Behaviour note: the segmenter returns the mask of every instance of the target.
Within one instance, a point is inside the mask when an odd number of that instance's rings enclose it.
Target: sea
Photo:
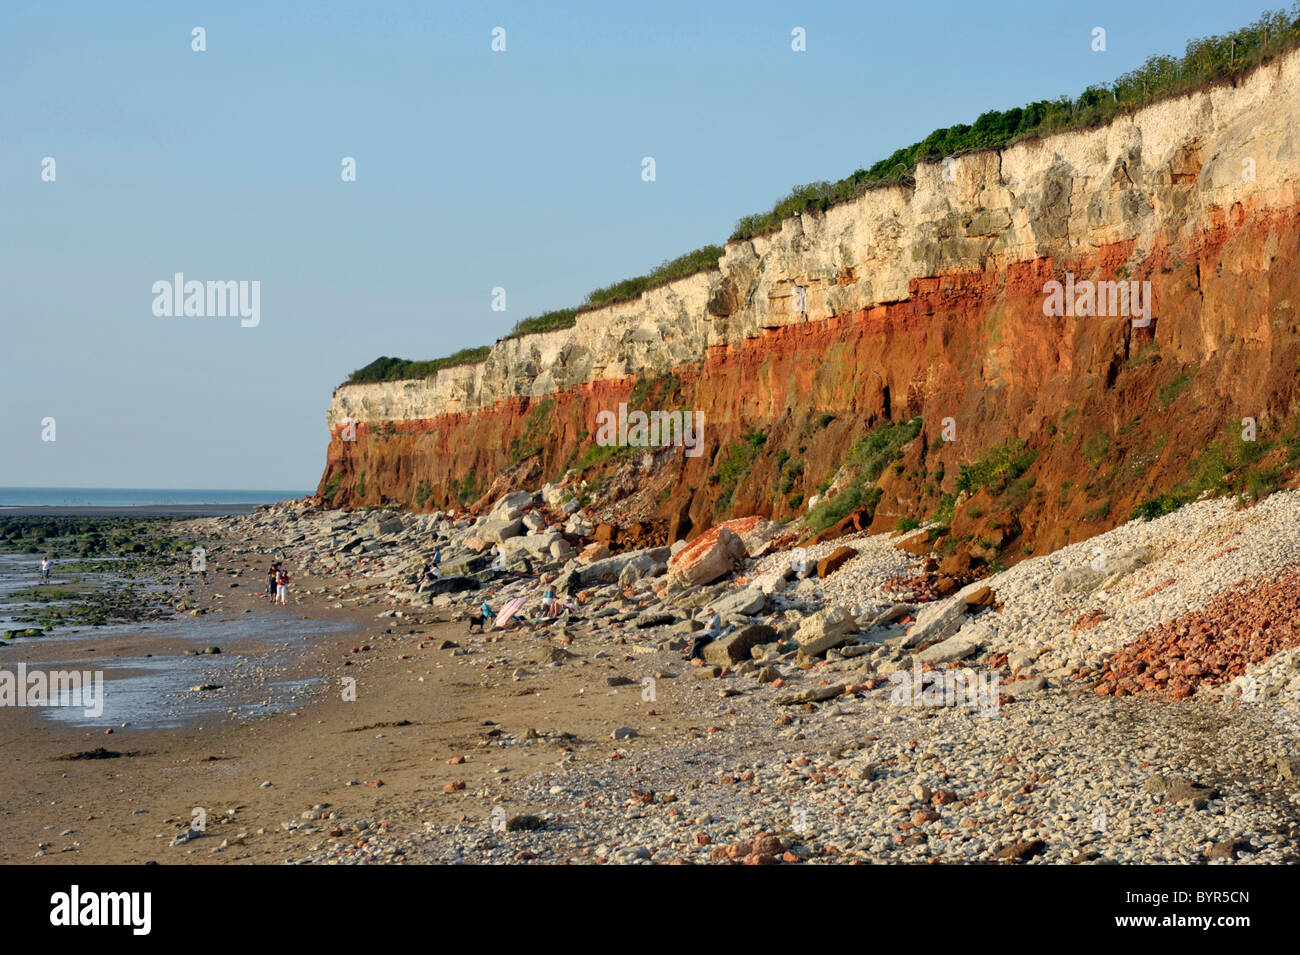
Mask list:
[[[260,505],[308,495],[313,491],[296,490],[200,489],[98,488],[58,488],[0,487],[0,508],[31,507],[138,507],[224,505]]]
[[[45,586],[40,579],[39,555],[0,551],[0,670],[12,670],[21,662],[30,671],[60,672],[70,666],[98,672],[105,688],[100,713],[73,704],[42,707],[40,714],[49,721],[83,728],[130,725],[139,728],[172,728],[215,720],[255,718],[296,706],[322,683],[321,678],[290,678],[286,670],[292,658],[314,646],[323,635],[352,629],[353,623],[310,618],[297,609],[257,605],[252,612],[235,616],[216,609],[200,618],[181,613],[172,618],[142,622],[116,622],[96,627],[84,625],[53,626],[40,636],[15,637],[14,633],[33,624],[27,618],[37,610],[67,604],[63,592],[128,585],[157,590],[160,584],[118,577],[114,558],[55,561],[50,590],[55,599],[36,604],[26,595]],[[307,496],[303,490],[253,490],[0,487],[0,517],[78,514],[122,516],[191,516],[248,512],[258,505]],[[181,641],[195,649],[220,646],[220,655],[153,652],[155,639]],[[43,652],[71,641],[88,644],[85,657],[43,658]],[[219,688],[200,692],[200,685]]]

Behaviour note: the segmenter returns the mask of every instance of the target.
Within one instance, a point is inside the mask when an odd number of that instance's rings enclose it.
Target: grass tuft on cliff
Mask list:
[[[873,515],[883,493],[876,483],[887,467],[900,459],[906,446],[920,434],[923,420],[919,416],[902,423],[883,425],[862,438],[852,447],[838,471],[849,469],[855,471],[849,482],[837,495],[819,503],[809,511],[804,523],[814,534],[838,522],[855,510],[866,507]]]

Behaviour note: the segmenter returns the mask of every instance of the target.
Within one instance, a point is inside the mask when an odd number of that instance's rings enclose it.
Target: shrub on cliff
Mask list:
[[[876,483],[887,467],[900,459],[906,446],[920,434],[922,419],[918,416],[905,422],[883,425],[856,442],[836,472],[852,470],[850,482],[837,494],[814,507],[805,518],[805,524],[812,532],[818,532],[836,523],[852,512],[864,508],[873,515],[883,493]]]
[[[1185,504],[1206,497],[1235,493],[1238,503],[1243,505],[1267,496],[1279,488],[1294,465],[1293,460],[1276,467],[1268,460],[1277,443],[1264,439],[1248,440],[1235,436],[1229,439],[1217,439],[1211,442],[1188,463],[1186,480],[1165,492],[1138,503],[1133,509],[1129,519],[1153,520],[1177,510]]]
[[[1000,492],[1007,483],[1022,475],[1033,463],[1037,455],[1037,451],[1027,450],[1025,442],[1019,439],[1010,439],[1004,443],[988,449],[982,457],[972,464],[961,466],[957,486],[958,490],[973,494],[985,486]]]
[[[635,299],[646,291],[699,272],[717,268],[723,249],[715,245],[709,245],[664,262],[647,274],[623,280],[590,292],[580,307],[556,310],[520,320],[505,338],[510,339],[533,333],[573,327],[580,312]]]
[[[519,321],[504,339],[511,339],[538,332],[550,331],[575,326],[578,309],[560,309],[544,313],[542,315],[526,318]]]
[[[645,291],[700,272],[717,268],[724,250],[720,246],[709,245],[664,262],[646,275],[624,280],[593,291],[587,295],[582,311],[636,298]]]
[[[437,373],[440,369],[484,361],[490,352],[490,346],[463,349],[449,356],[429,361],[413,361],[385,356],[377,359],[355,371],[346,380],[346,384],[368,383],[429,377]]]
[[[720,494],[715,504],[715,510],[720,513],[730,506],[734,490],[749,473],[767,439],[767,434],[752,429],[744,435],[741,441],[730,446],[718,465],[715,475],[720,488]]]

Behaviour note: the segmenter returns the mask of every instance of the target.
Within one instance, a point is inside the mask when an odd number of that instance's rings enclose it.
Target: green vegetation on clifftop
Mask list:
[[[974,150],[1002,148],[1017,141],[1068,130],[1096,127],[1157,101],[1190,92],[1215,82],[1239,76],[1277,56],[1300,46],[1300,5],[1298,1],[1291,9],[1266,12],[1249,25],[1225,35],[1189,40],[1182,57],[1157,55],[1108,84],[1090,86],[1075,98],[1064,96],[1002,111],[990,109],[972,123],[937,129],[923,139],[836,182],[820,181],[798,186],[766,212],[741,217],[730,238],[734,242],[776,231],[787,217],[820,212],[879,187],[910,182],[919,162],[937,160]],[[505,339],[574,326],[579,312],[635,298],[651,288],[716,267],[723,250],[717,246],[707,246],[666,262],[646,275],[617,282],[589,293],[581,307],[557,310],[520,320]],[[484,360],[489,350],[486,346],[424,363],[382,357],[352,374],[346,384],[426,377],[440,368]]]

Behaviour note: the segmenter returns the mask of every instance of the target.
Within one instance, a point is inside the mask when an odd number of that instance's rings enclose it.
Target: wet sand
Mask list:
[[[484,755],[485,719],[510,732],[556,729],[575,735],[576,759],[606,760],[609,726],[627,721],[640,704],[637,694],[610,695],[594,686],[604,674],[567,667],[540,671],[524,690],[504,673],[495,681],[476,682],[438,645],[447,638],[466,646],[483,639],[425,609],[406,619],[376,618],[376,606],[337,609],[335,594],[309,591],[338,583],[296,575],[289,608],[273,608],[252,585],[221,591],[221,617],[271,619],[288,613],[323,623],[351,623],[353,631],[324,633],[289,655],[280,677],[316,681],[318,687],[301,704],[266,718],[237,720],[219,714],[192,726],[162,729],[100,725],[80,726],[48,719],[39,708],[0,708],[0,861],[6,864],[219,863],[279,863],[308,855],[310,847],[330,842],[331,821],[310,835],[282,828],[322,803],[345,825],[359,819],[381,821],[386,831],[418,830],[426,821],[444,825],[481,812],[481,803],[443,789],[455,780],[466,780],[471,790],[496,787],[512,814],[528,809],[511,802],[510,779],[549,767],[559,753],[534,747],[496,747]],[[181,652],[194,640],[160,642],[147,630],[98,642],[93,655],[81,641],[32,642],[0,651],[8,669],[24,658],[77,669],[100,653],[106,659]],[[186,845],[171,846],[172,839],[186,829],[196,807],[207,812],[206,835]],[[485,638],[547,648],[549,640],[522,630]],[[100,748],[124,754],[115,758],[65,760],[59,758]],[[269,641],[240,648],[252,658],[285,651]],[[218,550],[209,560],[209,580],[219,581],[229,569]],[[658,707],[663,733],[677,729],[671,706]],[[347,676],[356,679],[356,701],[344,701],[341,689]],[[248,565],[239,580],[256,581],[260,568]],[[653,744],[634,740],[619,745],[631,750]],[[458,755],[469,758],[465,764],[447,764]]]

